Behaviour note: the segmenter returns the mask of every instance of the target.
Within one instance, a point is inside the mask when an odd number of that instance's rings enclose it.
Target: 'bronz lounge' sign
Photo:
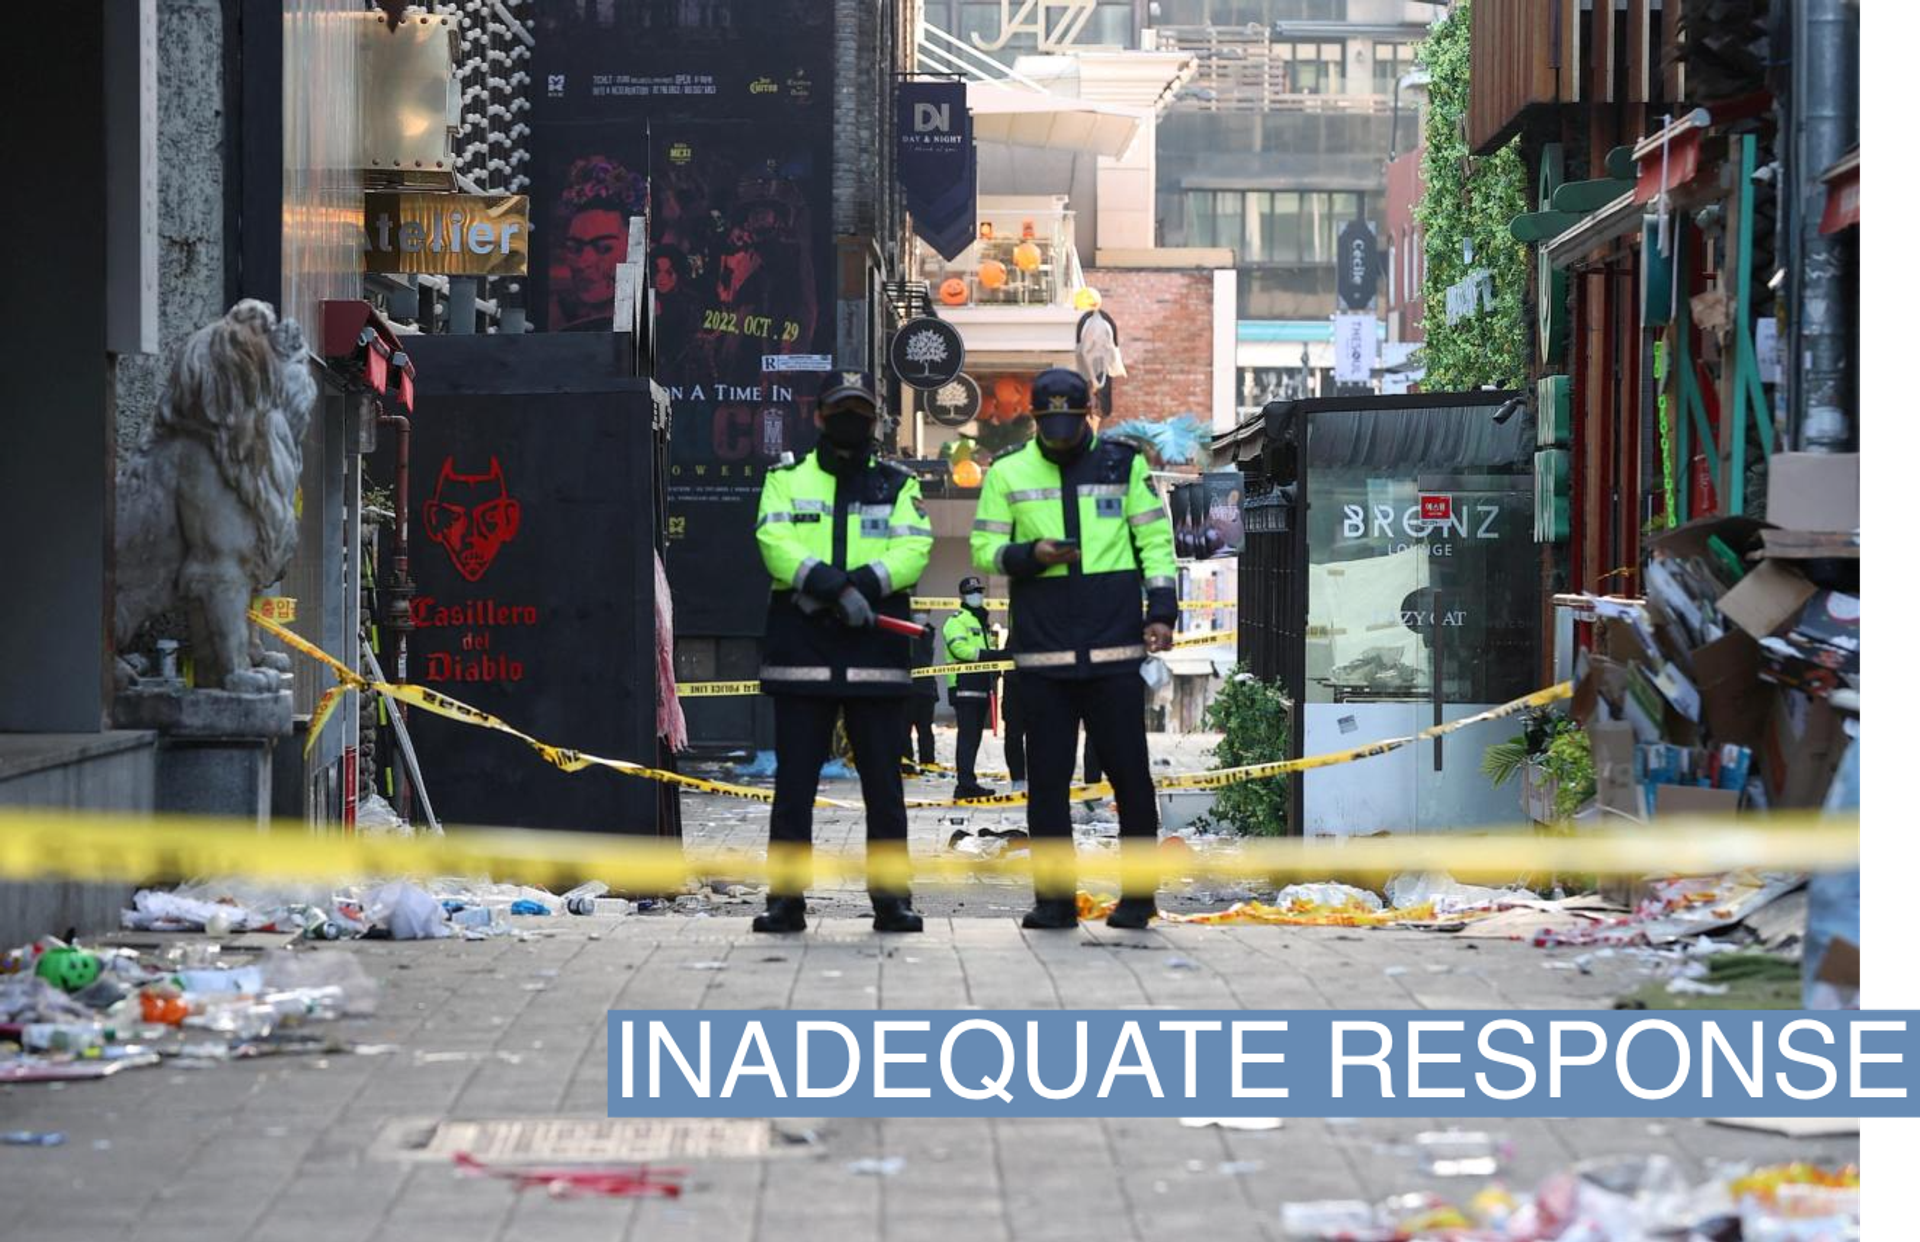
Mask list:
[[[528,274],[528,199],[526,195],[405,192],[369,192],[365,194],[363,251],[366,271],[374,273],[485,276],[517,276]]]

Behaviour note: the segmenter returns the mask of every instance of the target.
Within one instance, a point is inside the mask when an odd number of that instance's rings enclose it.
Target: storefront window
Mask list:
[[[1070,210],[1045,210],[1022,206],[1004,206],[982,198],[979,204],[979,234],[974,243],[952,261],[945,260],[929,246],[917,247],[919,274],[945,298],[949,280],[960,281],[960,300],[947,304],[1065,305],[1085,280],[1074,243],[1074,213]]]

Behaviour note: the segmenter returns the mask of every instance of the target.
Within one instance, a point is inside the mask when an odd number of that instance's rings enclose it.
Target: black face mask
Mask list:
[[[1086,416],[1076,413],[1043,413],[1036,417],[1037,432],[1042,450],[1050,456],[1075,453],[1083,446],[1087,436]]]
[[[828,413],[823,420],[822,440],[843,454],[851,454],[869,446],[873,436],[873,419],[857,410],[839,409]]]

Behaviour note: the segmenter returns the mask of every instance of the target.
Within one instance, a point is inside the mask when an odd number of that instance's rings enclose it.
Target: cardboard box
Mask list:
[[[1858,531],[1822,532],[1767,530],[1762,533],[1763,547],[1767,558],[1800,560],[1833,559],[1860,560],[1860,537]]]
[[[1768,560],[1761,563],[1721,599],[1718,606],[1722,614],[1757,640],[1772,635],[1797,617],[1808,601],[1816,594],[1817,588],[1785,563]]]
[[[1720,816],[1733,814],[1740,808],[1741,791],[1682,785],[1660,785],[1654,787],[1653,817],[1657,823],[1659,819],[1693,816]]]
[[[1778,453],[1770,458],[1767,491],[1768,522],[1784,530],[1811,532],[1847,532],[1859,530],[1859,454]]]
[[[1639,821],[1646,821],[1644,788],[1634,774],[1635,735],[1632,726],[1623,722],[1596,719],[1586,726],[1593,757],[1597,804],[1604,811]]]
[[[1693,655],[1708,733],[1717,742],[1746,746],[1757,751],[1764,736],[1772,699],[1760,680],[1761,652],[1755,640],[1744,632],[1736,630],[1696,650]]]
[[[1774,700],[1758,755],[1771,810],[1821,808],[1848,743],[1839,714],[1824,698],[1813,698],[1797,690],[1783,689],[1772,691]]]
[[[1647,546],[1651,552],[1682,557],[1707,557],[1711,555],[1709,540],[1717,536],[1738,555],[1743,556],[1759,547],[1761,533],[1770,523],[1743,516],[1709,516],[1691,521],[1656,538]]]

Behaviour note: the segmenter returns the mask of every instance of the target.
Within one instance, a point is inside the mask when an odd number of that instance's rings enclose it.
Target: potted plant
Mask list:
[[[1497,789],[1517,775],[1521,776],[1521,808],[1537,823],[1560,823],[1570,820],[1595,796],[1596,786],[1591,746],[1585,733],[1572,719],[1546,711],[1528,713],[1521,734],[1487,748],[1480,768]]]

